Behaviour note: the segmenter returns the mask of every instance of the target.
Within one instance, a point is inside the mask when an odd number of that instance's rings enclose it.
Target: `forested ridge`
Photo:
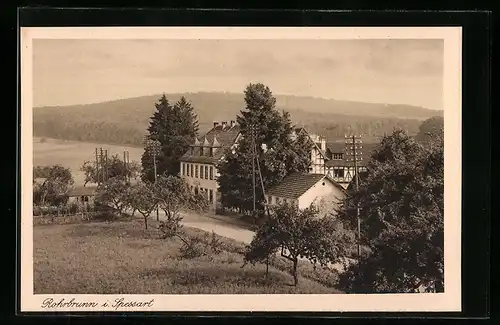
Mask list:
[[[141,146],[150,117],[161,94],[86,105],[38,107],[33,109],[34,136],[80,141]],[[346,133],[355,132],[367,138],[378,138],[396,128],[402,128],[410,134],[416,134],[422,120],[436,115],[440,116],[443,112],[405,105],[396,105],[374,104],[340,101],[305,97],[277,95],[277,109],[289,111],[293,122],[304,126],[311,132],[321,134],[329,139],[342,138]],[[184,95],[192,104],[198,117],[201,134],[211,128],[214,120],[232,120],[244,106],[242,94],[220,93],[188,93],[186,94],[166,94],[169,101],[174,102]]]

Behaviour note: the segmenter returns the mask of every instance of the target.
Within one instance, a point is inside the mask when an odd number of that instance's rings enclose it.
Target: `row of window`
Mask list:
[[[205,195],[209,202],[213,202],[214,196],[214,194],[212,189],[207,189],[195,186],[190,186],[191,190],[196,194],[201,194]]]
[[[206,179],[214,180],[214,173],[213,166],[194,164],[186,163],[182,163],[181,166],[181,172],[182,176],[187,176],[195,178]]]
[[[284,203],[293,204],[297,204],[297,201],[292,199],[287,199],[278,197],[270,196],[266,196],[266,203],[269,204],[280,204]]]
[[[333,177],[338,178],[344,178],[346,176],[345,173],[345,169],[343,168],[334,168],[333,171]],[[359,167],[359,171],[361,172],[365,172],[366,170],[366,168],[364,167]],[[330,173],[331,175],[331,170]]]

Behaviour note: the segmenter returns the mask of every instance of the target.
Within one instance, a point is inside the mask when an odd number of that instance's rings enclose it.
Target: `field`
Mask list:
[[[233,294],[340,293],[333,286],[336,277],[334,273],[326,270],[314,270],[310,263],[303,263],[299,267],[302,276],[297,287],[291,286],[292,277],[286,270],[291,266],[278,258],[269,268],[269,277],[265,277],[265,265],[247,266],[241,269],[243,244],[229,239],[224,239],[223,252],[217,255],[186,259],[179,259],[180,240],[161,240],[152,220],[150,230],[145,230],[140,220],[62,225],[34,225],[34,294]],[[201,230],[186,228],[186,235],[200,234]]]
[[[82,142],[34,137],[33,142],[33,162],[34,166],[41,165],[53,165],[58,164],[71,169],[76,185],[83,185],[84,177],[83,173],[79,169],[86,160],[95,161],[95,149],[100,148],[107,149],[109,156],[117,154],[123,159],[123,150],[129,151],[130,161],[140,161],[143,150],[140,148],[129,147],[114,145],[106,145]]]

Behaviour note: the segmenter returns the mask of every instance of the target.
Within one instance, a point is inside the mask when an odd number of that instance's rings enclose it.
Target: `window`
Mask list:
[[[194,168],[193,164],[190,164],[190,169],[191,177],[194,177]]]
[[[333,153],[332,156],[333,159],[342,159],[343,157],[342,158],[342,153]]]
[[[205,166],[204,171],[205,169],[205,179],[208,179],[208,166]]]
[[[196,195],[200,192],[199,191],[198,187],[195,187],[194,191]]]
[[[181,168],[183,177],[185,174],[185,166],[184,168],[185,164],[183,163],[181,163]]]
[[[213,166],[210,166],[210,180],[213,180]]]
[[[210,202],[213,202],[213,191],[211,188],[209,191],[209,198]]]
[[[198,178],[199,167],[197,164],[195,167],[195,178]]]
[[[344,169],[334,169],[334,177],[341,178],[345,177],[344,176]]]

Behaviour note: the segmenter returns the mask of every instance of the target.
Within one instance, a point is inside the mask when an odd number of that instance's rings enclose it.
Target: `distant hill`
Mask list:
[[[140,146],[156,102],[162,96],[159,94],[84,105],[35,107],[33,111],[34,136],[72,140]],[[418,127],[423,120],[433,116],[442,116],[442,112],[409,105],[377,104],[295,96],[276,95],[277,108],[290,112],[293,122],[305,126],[312,132],[320,133],[330,138],[340,137],[352,131],[363,135],[368,138],[377,138],[397,127],[402,128],[413,134],[418,133]],[[172,104],[183,96],[194,105],[199,120],[201,133],[207,131],[215,121],[234,120],[239,111],[244,108],[243,94],[197,92],[199,93],[184,93],[166,94]]]

